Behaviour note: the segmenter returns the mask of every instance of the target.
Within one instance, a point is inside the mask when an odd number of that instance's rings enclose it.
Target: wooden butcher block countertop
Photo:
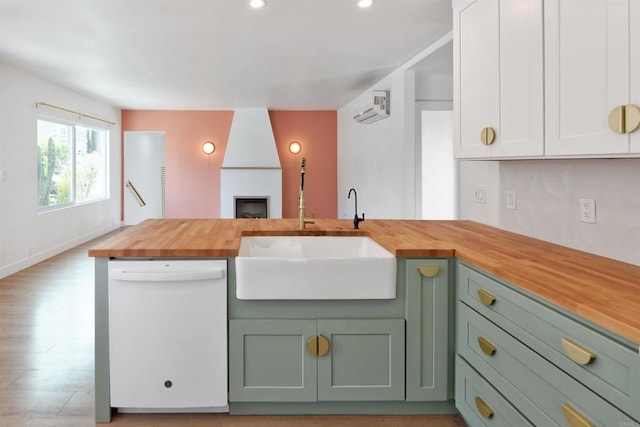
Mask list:
[[[88,254],[93,257],[232,257],[237,255],[241,236],[260,235],[333,235],[337,236],[360,235],[369,236],[398,257],[455,257],[468,262],[531,293],[622,337],[636,344],[640,344],[640,267],[568,248],[470,221],[368,220],[361,223],[360,230],[353,230],[352,220],[318,219],[303,231],[297,229],[298,219],[166,219],[147,221],[127,229],[91,249]]]

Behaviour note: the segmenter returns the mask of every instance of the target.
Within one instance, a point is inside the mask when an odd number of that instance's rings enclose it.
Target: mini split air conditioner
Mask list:
[[[362,108],[360,112],[353,116],[353,119],[357,122],[364,124],[369,124],[389,117],[389,93],[386,91],[373,91],[372,96],[372,103]]]

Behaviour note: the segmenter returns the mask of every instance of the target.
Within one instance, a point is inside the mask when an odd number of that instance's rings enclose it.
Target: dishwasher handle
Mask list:
[[[193,272],[141,272],[122,270],[115,270],[110,272],[110,278],[114,280],[136,282],[172,282],[195,281],[211,279],[220,279],[224,277],[224,269],[212,269],[207,271]]]

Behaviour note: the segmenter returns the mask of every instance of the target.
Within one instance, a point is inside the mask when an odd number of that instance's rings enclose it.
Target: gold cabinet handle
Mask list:
[[[570,405],[567,403],[563,403],[561,406],[564,416],[568,423],[570,427],[595,427],[595,425],[591,422],[583,415]]]
[[[318,357],[322,357],[323,356],[329,352],[330,346],[329,340],[325,337],[321,335],[319,336],[318,337]]]
[[[441,269],[437,266],[419,266],[418,269],[422,276],[424,276],[430,278],[434,277],[439,273],[439,269]]]
[[[586,365],[596,359],[596,354],[582,346],[567,338],[564,338],[561,340],[563,349],[566,355],[573,361],[578,364],[582,365]]]
[[[492,417],[494,414],[494,412],[491,407],[489,407],[479,396],[475,396],[475,403],[478,410],[480,414],[484,417],[488,419]]]
[[[311,337],[307,342],[306,346],[307,350],[308,353],[313,356],[317,356],[318,354],[318,335]]]
[[[483,289],[477,289],[477,294],[482,304],[486,306],[488,306],[492,305],[496,301],[496,297],[492,294],[488,292]]]
[[[486,127],[481,130],[481,136],[480,134],[481,141],[483,145],[492,145],[495,140],[495,130],[490,127]]]
[[[496,347],[484,337],[481,336],[477,338],[477,339],[479,346],[483,353],[490,356],[494,354],[496,351]]]
[[[640,128],[640,107],[632,104],[627,104],[629,105],[625,105],[625,129],[626,133],[631,133],[635,131]]]
[[[330,346],[329,341],[326,337],[322,336],[315,335],[308,340],[306,346],[308,353],[313,356],[321,357],[328,353]]]
[[[620,134],[631,133],[640,128],[640,109],[637,105],[630,104],[615,107],[611,112],[608,119],[609,126],[612,131]]]

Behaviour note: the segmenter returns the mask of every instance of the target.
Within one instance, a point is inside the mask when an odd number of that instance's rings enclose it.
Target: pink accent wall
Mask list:
[[[165,131],[165,158],[167,179],[166,190],[166,218],[220,218],[220,169],[224,156],[234,111],[139,110],[122,110],[122,131]],[[305,184],[306,210],[310,216],[313,212],[319,218],[337,218],[337,111],[269,111],[282,168],[283,188],[283,217],[298,217],[297,207],[300,166],[300,156],[306,157],[307,161]],[[202,152],[202,144],[208,140],[213,141],[217,149],[209,157]],[[302,144],[302,152],[295,157],[288,150],[289,142],[296,140]]]

